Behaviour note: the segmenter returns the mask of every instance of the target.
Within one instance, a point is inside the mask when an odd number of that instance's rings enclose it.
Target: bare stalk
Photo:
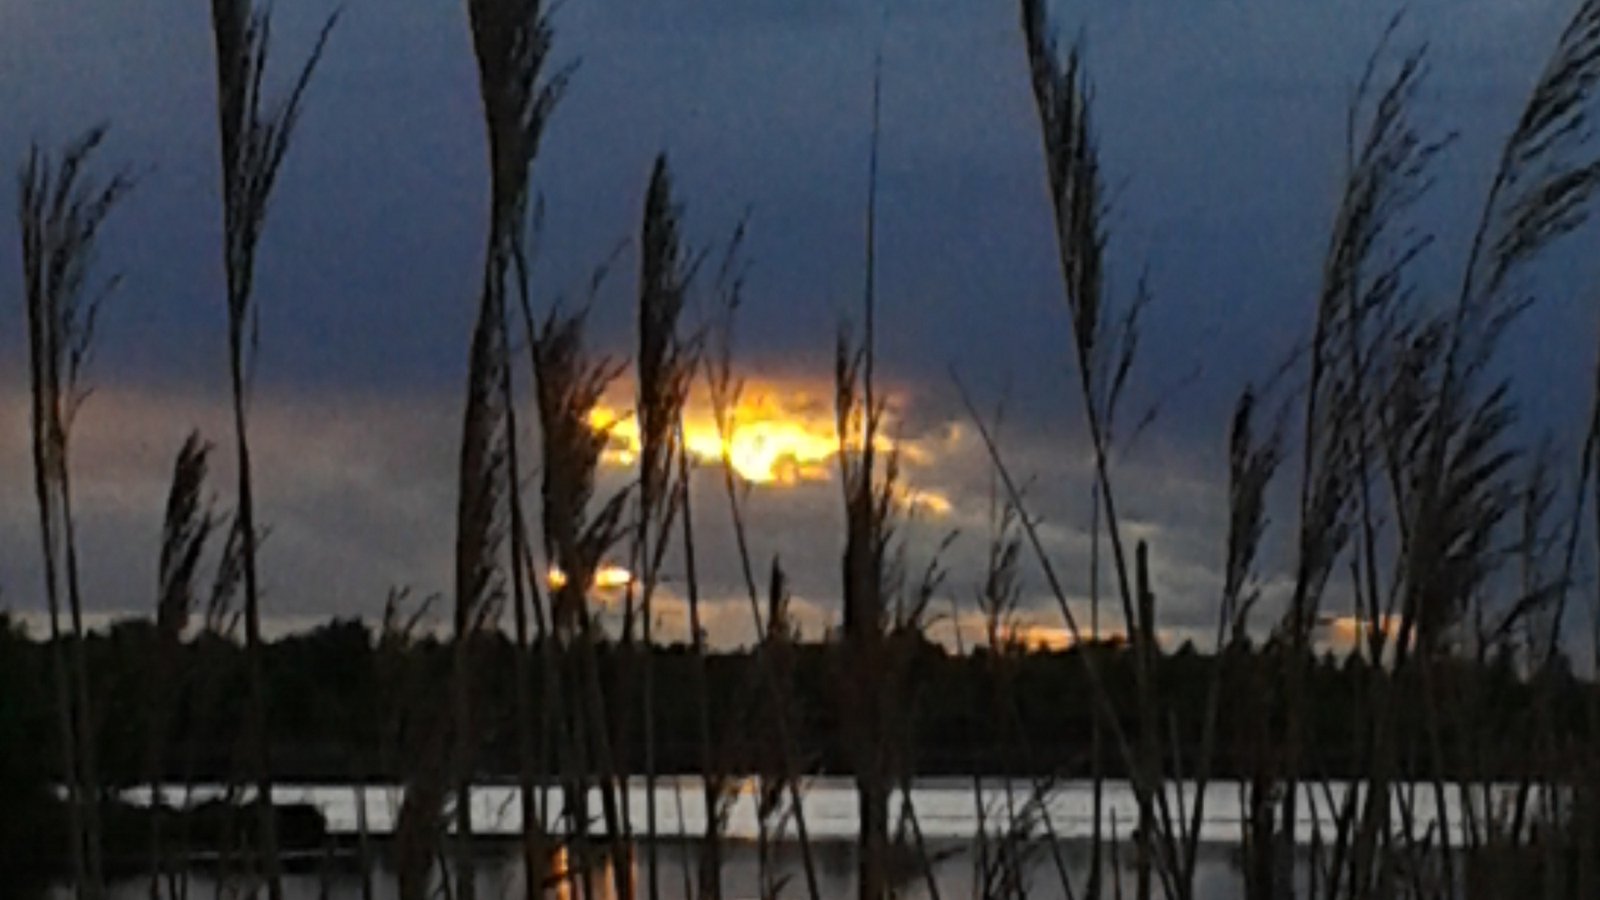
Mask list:
[[[889,539],[890,479],[879,475],[876,454],[883,409],[875,390],[876,224],[882,71],[881,55],[876,59],[872,92],[872,119],[865,237],[864,334],[859,346],[842,330],[836,351],[835,398],[840,472],[846,518],[846,536],[842,568],[846,707],[859,809],[858,887],[861,900],[881,900],[889,894],[888,833],[890,774],[886,769],[885,689],[887,685],[883,653],[887,609],[884,596],[885,554]]]
[[[703,358],[704,373],[719,435],[722,474],[741,572],[748,596],[754,630],[757,671],[775,726],[775,771],[762,770],[759,815],[763,836],[787,793],[810,900],[820,900],[820,891],[804,809],[796,749],[790,728],[791,697],[787,688],[792,674],[792,646],[798,636],[788,614],[787,578],[777,558],[773,558],[767,592],[767,617],[763,623],[760,597],[754,576],[738,476],[732,460],[742,382],[735,377],[732,361],[735,317],[743,298],[744,278],[739,256],[746,226],[742,221],[731,239],[718,273],[719,313],[716,325],[710,332],[711,349]],[[765,882],[762,890],[776,893],[775,885]]]

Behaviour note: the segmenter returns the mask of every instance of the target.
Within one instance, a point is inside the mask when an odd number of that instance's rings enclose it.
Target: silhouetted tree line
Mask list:
[[[1093,653],[1128,735],[1139,736],[1132,654],[1115,642],[1062,651],[954,654],[916,635],[912,650],[911,769],[920,774],[1088,775],[1092,708],[1080,653]],[[338,621],[266,644],[264,660],[275,778],[304,780],[397,779],[405,762],[394,757],[395,735],[426,725],[422,711],[435,708],[449,689],[450,642],[424,636],[401,648],[381,648],[374,631],[358,620]],[[1451,741],[1493,736],[1498,758],[1477,763],[1506,778],[1560,771],[1568,761],[1548,757],[1589,739],[1585,705],[1597,687],[1561,667],[1527,677],[1506,660],[1480,665],[1464,659],[1439,671],[1434,689],[1482,698],[1474,717],[1445,727],[1479,729],[1479,735],[1443,735]],[[249,677],[244,647],[203,634],[178,646],[179,659],[162,661],[182,674],[164,745],[168,780],[222,781],[240,772],[248,729],[241,703]],[[105,787],[144,782],[152,707],[150,667],[160,657],[153,623],[128,619],[88,638],[85,646],[95,710],[103,710],[93,730]],[[48,644],[7,627],[0,638],[0,791],[9,797],[54,776],[59,750],[52,742]],[[838,643],[794,644],[788,691],[793,732],[805,773],[852,772],[836,684],[845,666]],[[720,772],[755,772],[763,765],[770,713],[755,654],[742,650],[708,654],[704,682]],[[1358,657],[1326,653],[1308,667],[1311,766],[1323,777],[1359,776],[1359,731],[1350,727],[1362,697],[1390,674]],[[662,773],[697,773],[702,767],[694,653],[685,645],[661,645],[652,651],[657,686],[656,764]],[[477,777],[510,779],[516,771],[515,648],[499,631],[478,636],[482,672],[475,697],[484,749]],[[1281,661],[1246,641],[1225,652],[1220,730],[1217,775],[1245,775],[1262,707],[1250,700],[1249,688]],[[1187,644],[1157,657],[1155,683],[1173,711],[1159,738],[1165,753],[1188,754],[1201,738],[1207,675],[1214,660]],[[601,680],[611,688],[645,649],[602,642],[597,646]],[[1540,693],[1553,705],[1556,740],[1538,733],[1531,719]],[[1422,686],[1412,677],[1387,685],[1404,708],[1420,708]],[[612,737],[628,759],[644,758],[639,733],[622,729]],[[1420,757],[1406,762],[1411,777],[1441,776]],[[527,667],[533,697],[542,697],[542,665]],[[1401,717],[1401,730],[1420,728],[1420,717]]]

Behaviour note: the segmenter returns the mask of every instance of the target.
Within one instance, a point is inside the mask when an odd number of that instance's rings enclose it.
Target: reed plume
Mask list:
[[[88,394],[82,378],[89,359],[100,303],[118,283],[92,284],[90,276],[97,240],[108,216],[134,185],[126,170],[98,180],[87,171],[91,156],[104,140],[106,128],[96,126],[67,144],[56,161],[34,146],[19,173],[19,209],[25,301],[29,337],[32,453],[41,542],[62,758],[60,776],[66,782],[73,887],[79,897],[97,900],[104,892],[99,803],[100,786],[86,660],[76,532],[71,489],[70,440],[73,422]],[[66,636],[60,620],[64,597],[70,618]]]
[[[258,243],[264,228],[269,199],[301,115],[305,94],[338,16],[330,16],[282,101],[267,101],[263,85],[269,57],[271,15],[254,7],[253,0],[212,0],[212,28],[216,56],[223,209],[223,258],[227,284],[229,370],[236,446],[237,482],[236,531],[239,541],[249,675],[248,723],[249,773],[255,783],[261,862],[270,900],[283,900],[268,748],[270,738],[261,646],[256,527],[248,427],[248,401],[258,335],[258,318],[253,303],[254,274]]]
[[[167,870],[169,856],[164,843],[162,810],[165,804],[166,741],[179,686],[175,664],[182,651],[182,639],[197,603],[196,585],[204,552],[220,522],[204,492],[212,444],[192,431],[177,453],[164,516],[159,560],[155,625],[157,650],[150,661],[149,739],[146,764],[153,816],[151,822],[149,872],[152,898],[159,898],[162,880],[175,874]]]
[[[694,649],[693,674],[698,701],[703,794],[707,830],[701,849],[699,897],[721,897],[719,837],[721,782],[713,763],[708,702],[705,689],[704,651],[698,579],[689,488],[689,461],[682,444],[683,408],[698,364],[699,340],[681,334],[680,317],[699,262],[683,245],[681,233],[682,206],[673,197],[672,176],[665,154],[656,156],[647,192],[640,236],[641,256],[638,310],[637,398],[640,439],[636,557],[642,564],[641,612],[645,654],[643,674],[647,813],[652,839],[655,831],[655,716],[653,630],[653,598],[659,578],[659,567],[675,515],[681,515],[687,582],[690,640]],[[659,897],[657,841],[651,839],[647,848],[650,897]],[[624,640],[628,639],[631,624],[624,621]]]
[[[1137,895],[1142,900],[1151,896],[1151,862],[1157,860],[1157,818],[1163,820],[1159,875],[1170,883],[1178,866],[1165,791],[1160,789],[1159,715],[1150,664],[1157,652],[1153,610],[1140,607],[1151,596],[1132,581],[1110,473],[1115,417],[1138,348],[1138,318],[1150,299],[1142,279],[1136,296],[1119,317],[1107,301],[1105,267],[1107,202],[1091,112],[1092,96],[1079,49],[1074,45],[1063,61],[1042,0],[1020,0],[1020,14],[1055,221],[1055,233],[1064,297],[1071,321],[1079,388],[1093,452],[1097,513],[1103,510],[1126,632],[1133,643],[1136,687],[1139,694],[1140,740],[1133,780],[1139,806]]]
[[[1507,442],[1515,411],[1507,380],[1494,374],[1490,366],[1504,333],[1531,301],[1518,284],[1519,276],[1553,244],[1589,220],[1594,192],[1600,184],[1600,157],[1589,142],[1594,90],[1600,79],[1600,2],[1582,2],[1568,23],[1507,140],[1487,192],[1454,303],[1428,335],[1417,339],[1436,350],[1434,365],[1412,359],[1412,378],[1433,387],[1422,409],[1424,426],[1405,468],[1414,492],[1407,509],[1406,587],[1405,610],[1414,622],[1419,647],[1438,648],[1445,629],[1460,618],[1463,603],[1497,568],[1500,559],[1490,551],[1490,536],[1512,509],[1511,464],[1519,455]]]
[[[546,72],[553,33],[539,0],[470,0],[467,7],[479,77],[490,168],[491,208],[480,298],[470,347],[468,383],[460,452],[455,563],[454,647],[452,657],[452,715],[456,842],[456,893],[460,900],[473,900],[477,893],[472,851],[471,786],[477,751],[473,649],[479,629],[497,619],[507,596],[503,546],[508,519],[517,503],[507,302],[512,276],[526,277],[522,262],[531,171],[547,122],[567,83],[568,71]],[[525,828],[533,828],[534,814],[524,772],[522,796]],[[530,886],[539,881],[534,854],[524,852],[525,874]],[[519,622],[523,614],[520,577],[514,586]]]
[[[597,470],[610,430],[594,427],[593,412],[622,369],[620,363],[590,356],[585,346],[586,314],[554,310],[537,326],[531,325],[530,353],[534,366],[542,447],[541,508],[544,554],[563,575],[550,592],[550,621],[555,647],[564,659],[565,695],[574,699],[567,728],[565,791],[569,830],[587,880],[590,861],[582,858],[587,841],[587,773],[598,772],[602,812],[614,862],[626,857],[616,766],[596,652],[600,629],[588,609],[588,593],[599,564],[629,529],[624,519],[631,492],[619,491],[591,512]],[[618,895],[633,896],[631,868],[618,864],[611,867]]]

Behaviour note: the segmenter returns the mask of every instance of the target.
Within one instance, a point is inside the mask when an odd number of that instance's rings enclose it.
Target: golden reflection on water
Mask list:
[[[580,867],[567,846],[561,845],[551,852],[549,863],[549,881],[543,896],[552,900],[620,900],[616,887],[617,865],[612,853],[602,848],[594,849],[586,871]],[[633,847],[626,848],[629,884],[638,884],[639,875]]]

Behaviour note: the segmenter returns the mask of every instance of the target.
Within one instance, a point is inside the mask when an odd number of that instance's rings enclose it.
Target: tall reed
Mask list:
[[[892,478],[881,475],[877,452],[885,408],[876,390],[877,191],[881,128],[882,54],[876,59],[872,89],[872,121],[866,209],[863,332],[859,342],[842,326],[836,348],[834,382],[838,462],[845,518],[845,544],[842,561],[843,638],[845,718],[857,792],[859,824],[858,857],[858,889],[861,900],[882,900],[890,891],[888,864],[889,791],[892,784],[883,753],[886,745],[883,649],[887,616],[884,579],[891,528]]]
[[[506,292],[525,238],[530,174],[547,121],[566,84],[566,72],[545,73],[552,33],[539,0],[471,0],[468,10],[479,73],[490,168],[491,208],[481,293],[469,358],[468,389],[460,457],[456,552],[453,673],[453,706],[457,895],[462,900],[474,900],[476,893],[472,848],[471,786],[476,756],[475,687],[472,651],[480,628],[497,620],[506,596],[503,550],[510,494],[516,493],[516,475],[509,462],[512,451],[510,352],[507,331]],[[534,818],[526,786],[521,791],[526,826]],[[532,856],[525,853],[530,890],[536,878]],[[522,580],[515,582],[517,616],[522,616]]]
[[[271,790],[272,780],[268,749],[270,740],[263,668],[257,560],[257,533],[248,430],[248,401],[258,336],[258,319],[253,294],[257,247],[264,227],[269,199],[301,114],[304,96],[338,15],[330,16],[283,100],[269,102],[263,94],[271,31],[271,15],[254,7],[253,0],[212,0],[212,28],[216,57],[223,213],[223,259],[227,282],[228,352],[237,470],[237,508],[235,523],[240,542],[244,596],[244,627],[249,660],[248,732],[249,772],[254,781],[259,834],[259,858],[271,900],[283,900]]]
[[[30,356],[32,451],[62,755],[60,776],[66,783],[73,886],[79,897],[95,900],[104,894],[99,779],[86,659],[76,531],[71,490],[70,441],[72,425],[88,393],[82,379],[89,358],[100,301],[116,286],[116,278],[104,285],[91,284],[90,267],[101,228],[110,213],[134,185],[126,170],[101,181],[86,171],[91,156],[105,138],[105,127],[96,127],[70,142],[54,162],[35,146],[19,173],[19,220]],[[60,618],[64,595],[69,614],[69,631],[64,636]]]
[[[564,694],[573,702],[563,726],[568,746],[564,755],[564,789],[569,828],[583,877],[588,878],[592,861],[582,857],[587,845],[589,774],[596,773],[617,894],[632,897],[634,888],[621,826],[616,762],[596,651],[601,629],[589,607],[589,592],[600,563],[628,530],[624,518],[631,491],[619,491],[591,512],[597,469],[610,432],[593,427],[592,414],[621,369],[621,364],[591,356],[585,348],[585,314],[552,311],[536,329],[530,347],[534,365],[542,439],[541,509],[545,555],[563,576],[550,587],[551,628],[563,665]]]
[[[156,651],[150,661],[150,704],[147,713],[148,742],[146,760],[151,809],[149,861],[150,895],[154,900],[162,896],[163,881],[168,885],[168,896],[176,900],[177,892],[171,885],[177,865],[165,844],[163,824],[166,792],[168,730],[183,687],[178,663],[183,653],[182,641],[198,601],[196,589],[201,561],[211,537],[221,522],[204,493],[212,444],[202,439],[198,431],[190,433],[176,455],[163,522],[156,601]]]
[[[665,154],[656,157],[647,191],[640,233],[641,262],[638,305],[637,412],[640,434],[638,516],[635,557],[642,564],[643,706],[645,734],[645,788],[650,837],[646,850],[651,900],[660,894],[656,829],[655,776],[654,597],[660,576],[660,565],[676,514],[681,516],[695,693],[699,706],[699,737],[706,831],[702,845],[698,887],[700,897],[721,898],[719,835],[717,830],[720,783],[713,760],[709,704],[706,692],[698,576],[690,502],[689,462],[682,438],[683,410],[698,362],[699,340],[682,335],[679,322],[698,263],[681,243],[681,208],[674,198],[670,169]]]
[[[1151,865],[1156,859],[1169,892],[1178,890],[1172,879],[1178,869],[1173,824],[1159,768],[1161,716],[1153,679],[1152,664],[1158,652],[1152,596],[1133,582],[1110,472],[1116,412],[1133,365],[1138,342],[1137,321],[1149,298],[1141,281],[1139,292],[1118,317],[1106,294],[1106,196],[1091,115],[1092,94],[1076,46],[1062,60],[1042,0],[1021,0],[1020,11],[1055,220],[1055,233],[1065,301],[1070,317],[1078,385],[1093,454],[1094,482],[1122,609],[1124,630],[1131,640],[1138,702],[1139,741],[1132,779],[1139,810],[1136,897],[1145,900],[1152,894]]]

